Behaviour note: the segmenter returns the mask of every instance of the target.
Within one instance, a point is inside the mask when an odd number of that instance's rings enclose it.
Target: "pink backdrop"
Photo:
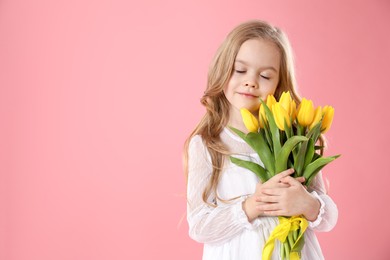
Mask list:
[[[361,1],[275,1],[145,1],[103,0],[63,1],[39,0],[32,1],[2,0],[0,4],[0,260],[125,259],[201,259],[202,246],[189,239],[187,221],[180,222],[185,213],[184,182],[181,163],[182,144],[203,113],[199,100],[204,90],[208,66],[216,49],[228,32],[239,23],[252,18],[265,19],[287,31],[296,54],[297,72],[301,93],[319,105],[332,104],[336,112],[334,125],[328,134],[330,148],[328,154],[343,153],[342,157],[324,170],[330,182],[330,193],[339,207],[339,223],[331,233],[318,234],[326,259],[390,259],[390,250],[388,244],[390,227],[388,202],[390,198],[388,159],[390,125],[388,112],[390,40],[390,2],[385,0]]]

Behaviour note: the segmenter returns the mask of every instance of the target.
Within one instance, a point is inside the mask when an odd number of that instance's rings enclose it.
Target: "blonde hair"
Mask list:
[[[202,195],[204,202],[208,204],[207,199],[212,192],[217,196],[216,191],[224,162],[225,155],[230,153],[220,139],[220,134],[228,122],[229,103],[224,94],[223,90],[232,75],[235,60],[238,52],[242,44],[247,40],[259,38],[274,43],[280,51],[281,56],[279,81],[274,95],[278,100],[283,91],[290,91],[292,98],[299,104],[300,98],[296,90],[296,82],[294,68],[293,53],[288,39],[285,33],[278,28],[266,22],[257,20],[252,20],[239,25],[229,33],[222,44],[217,51],[209,69],[207,87],[201,100],[201,104],[206,107],[206,112],[204,116],[185,142],[183,160],[185,176],[188,180],[188,148],[191,138],[196,135],[200,135],[211,157],[213,168],[212,175],[209,182]]]

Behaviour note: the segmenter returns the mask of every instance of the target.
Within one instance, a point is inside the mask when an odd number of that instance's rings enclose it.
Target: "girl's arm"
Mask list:
[[[263,211],[265,215],[274,216],[294,216],[303,214],[309,221],[309,226],[316,231],[330,231],[336,224],[338,216],[338,211],[336,206],[332,199],[327,195],[322,178],[321,172],[316,176],[308,191],[296,180],[289,176],[282,179],[282,181],[290,186],[286,188],[267,188],[262,190],[262,194],[256,198],[257,202],[263,202],[263,205],[258,206],[259,209]]]
[[[243,196],[230,203],[220,204],[214,207],[205,203],[202,198],[203,191],[209,183],[212,171],[210,156],[200,136],[194,136],[189,145],[188,160],[187,208],[187,218],[189,225],[189,234],[192,239],[202,243],[223,243],[231,239],[246,229],[253,229],[259,226],[261,222],[259,218],[250,223],[241,205],[248,196]],[[208,203],[215,203],[215,196],[211,195],[208,199]]]

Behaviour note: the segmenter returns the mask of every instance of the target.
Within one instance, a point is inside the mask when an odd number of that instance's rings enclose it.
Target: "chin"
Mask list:
[[[259,105],[255,106],[243,106],[243,108],[245,108],[249,110],[250,112],[254,113],[258,111],[259,109]]]
[[[253,111],[251,110],[255,111],[259,109],[260,105],[261,104],[256,102],[255,104],[245,104],[247,105],[243,107],[246,107],[248,110]]]

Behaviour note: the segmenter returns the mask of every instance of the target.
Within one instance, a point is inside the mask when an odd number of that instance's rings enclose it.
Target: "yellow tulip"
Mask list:
[[[283,92],[279,100],[279,102],[289,115],[291,115],[291,107],[292,99],[289,92]]]
[[[304,98],[303,98],[301,103],[299,106],[297,116],[298,121],[300,125],[305,126],[305,127],[310,125],[313,121],[314,115],[314,111],[313,102]]]
[[[272,111],[274,116],[275,122],[278,128],[283,131],[285,130],[285,121],[287,124],[289,128],[291,125],[290,117],[289,116],[287,112],[280,103],[275,103],[273,106]]]
[[[291,121],[293,122],[296,118],[297,113],[296,104],[294,100],[292,100],[290,107],[290,113]]]
[[[255,116],[247,109],[246,108],[242,108],[241,110],[240,108],[241,115],[243,119],[244,124],[249,132],[258,132],[259,127],[259,123]]]
[[[274,96],[272,95],[268,95],[266,102],[267,105],[270,110],[272,110],[272,106],[276,103],[277,103],[277,102]]]
[[[321,120],[322,116],[322,110],[321,106],[318,106],[315,110],[314,114],[314,118],[312,123],[310,124],[309,128],[311,129]]]
[[[262,104],[260,105],[259,114],[259,122],[260,128],[264,128],[265,126],[265,124],[267,121],[264,105]]]
[[[323,133],[327,132],[330,128],[333,120],[334,114],[334,108],[330,106],[324,106],[323,111],[323,118],[321,132]]]
[[[267,119],[264,106],[261,103],[259,110],[259,122],[260,128],[264,128],[267,121]],[[268,108],[272,111],[272,105],[276,103],[278,103],[273,95],[268,95],[267,99],[266,100],[266,104]]]

